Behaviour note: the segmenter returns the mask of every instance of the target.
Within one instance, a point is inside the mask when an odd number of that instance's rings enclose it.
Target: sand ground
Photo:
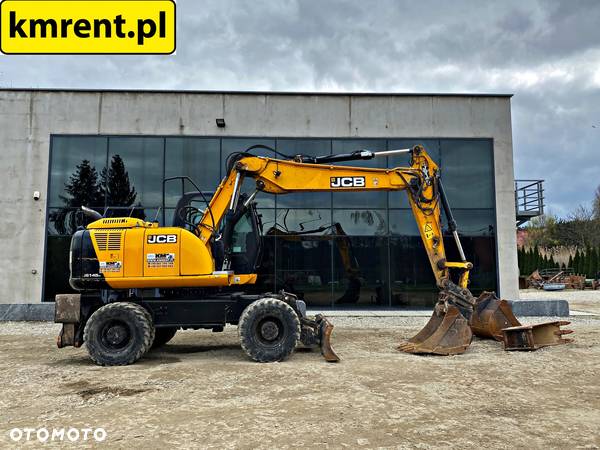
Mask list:
[[[334,344],[343,361],[328,365],[317,352],[297,352],[283,363],[261,364],[250,362],[240,349],[234,326],[221,333],[202,331],[183,331],[161,350],[150,353],[135,365],[124,367],[98,367],[88,359],[85,348],[58,350],[54,344],[59,325],[38,323],[0,323],[0,447],[39,446],[39,441],[12,443],[9,433],[12,428],[103,427],[108,436],[100,446],[115,448],[165,448],[173,446],[196,448],[461,448],[599,448],[600,442],[600,316],[573,317],[575,343],[526,353],[504,352],[499,342],[476,340],[465,354],[452,357],[423,357],[397,352],[394,347],[402,339],[410,337],[428,320],[423,317],[335,318]],[[74,447],[68,442],[56,442],[44,446]],[[525,322],[537,322],[543,318],[528,318]]]

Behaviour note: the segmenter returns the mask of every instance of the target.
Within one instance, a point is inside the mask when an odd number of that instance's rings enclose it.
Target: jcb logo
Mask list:
[[[330,187],[335,188],[360,187],[365,187],[365,177],[331,177],[330,182]]]
[[[148,236],[147,241],[148,244],[155,244],[176,243],[177,241],[177,235],[173,234],[164,235],[154,234]]]

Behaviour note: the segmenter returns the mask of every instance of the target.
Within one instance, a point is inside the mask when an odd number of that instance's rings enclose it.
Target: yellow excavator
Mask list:
[[[316,157],[303,155],[279,158],[260,157],[251,153],[258,145],[228,157],[226,175],[209,201],[198,188],[197,193],[206,203],[204,210],[183,202],[177,209],[180,226],[160,227],[157,223],[129,217],[102,217],[95,211],[83,208],[94,221],[73,235],[70,250],[70,284],[79,294],[59,294],[56,298],[55,321],[64,324],[58,339],[58,347],[86,345],[92,360],[101,365],[121,365],[134,363],[148,351],[169,341],[179,329],[211,329],[218,333],[227,324],[237,325],[242,348],[252,360],[261,362],[280,361],[289,356],[300,341],[307,347],[319,347],[326,360],[333,362],[340,360],[329,343],[333,326],[324,316],[307,317],[305,302],[290,292],[250,293],[248,287],[258,281],[256,272],[261,256],[261,225],[254,200],[259,191],[277,195],[316,191],[383,191],[402,190],[406,192],[440,292],[432,317],[423,330],[399,346],[400,350],[408,353],[450,355],[464,352],[470,345],[473,334],[510,342],[511,349],[529,349],[566,342],[559,322],[522,327],[513,314],[508,303],[488,292],[475,299],[468,288],[471,263],[467,261],[441,180],[439,168],[422,147],[374,152],[363,150],[349,153]],[[339,162],[364,160],[410,153],[411,166],[385,169],[334,165]],[[443,207],[461,261],[447,261],[442,232],[441,213]],[[249,195],[241,192],[244,179],[255,180],[255,190]]]

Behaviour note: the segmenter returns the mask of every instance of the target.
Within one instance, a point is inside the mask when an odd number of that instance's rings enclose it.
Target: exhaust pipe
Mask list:
[[[103,217],[101,214],[94,210],[85,206],[81,206],[81,210],[83,211],[84,215],[91,219],[96,220],[102,219]]]

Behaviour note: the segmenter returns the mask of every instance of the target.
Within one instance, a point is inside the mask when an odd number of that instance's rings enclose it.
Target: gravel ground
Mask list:
[[[598,448],[600,444],[600,317],[573,317],[575,343],[526,353],[504,352],[498,342],[475,340],[465,354],[453,357],[423,357],[396,352],[394,345],[416,333],[427,319],[422,317],[335,318],[334,344],[343,361],[329,365],[315,352],[298,351],[284,363],[260,364],[249,362],[239,347],[235,327],[216,334],[204,331],[182,331],[163,350],[152,352],[134,366],[105,368],[92,365],[84,349],[56,349],[54,340],[59,328],[56,324],[32,323],[0,323],[0,448],[22,446],[11,441],[8,432],[14,428],[103,427],[108,434],[105,443],[112,447],[147,448],[169,447],[206,448],[286,448],[301,446],[327,448]],[[526,322],[540,322],[541,318],[527,318]],[[59,441],[44,446],[61,446]]]

